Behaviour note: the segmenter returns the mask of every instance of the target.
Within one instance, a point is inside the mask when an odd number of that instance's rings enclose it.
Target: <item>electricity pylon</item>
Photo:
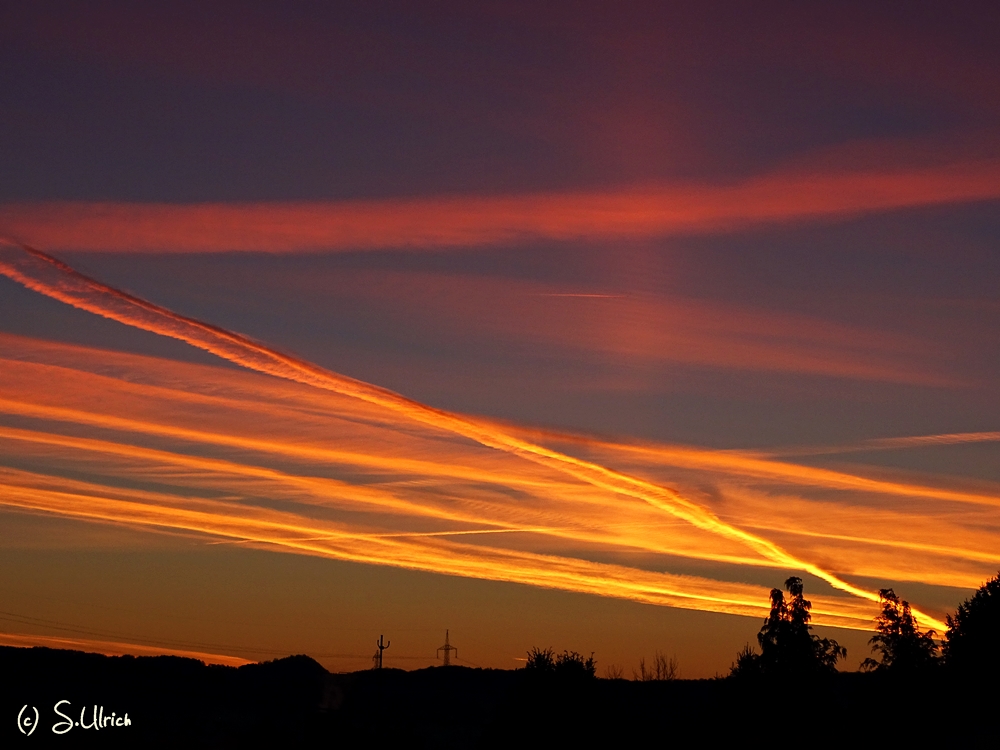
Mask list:
[[[443,650],[443,666],[450,666],[451,653],[454,652],[456,659],[458,651],[457,647],[451,646],[449,642],[449,631],[446,629],[446,635],[445,644],[436,651],[439,656]]]
[[[383,651],[389,647],[391,642],[382,643],[384,635],[380,635],[379,641],[377,643],[378,650],[373,657],[373,666],[377,669],[381,669],[383,660]]]

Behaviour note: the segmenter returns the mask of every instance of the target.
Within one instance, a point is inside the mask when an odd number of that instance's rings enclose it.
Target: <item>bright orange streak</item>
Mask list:
[[[18,647],[44,647],[60,649],[82,650],[112,656],[129,655],[144,656],[170,655],[196,659],[209,664],[218,664],[236,667],[253,662],[240,657],[207,653],[189,650],[139,644],[80,638],[73,638],[26,634],[0,633],[0,644]]]
[[[153,526],[245,540],[303,554],[373,564],[385,564],[386,560],[401,568],[517,583],[628,599],[645,603],[757,617],[766,614],[766,591],[759,587],[642,570],[551,555],[466,545],[436,538],[392,538],[323,529],[312,522],[287,514],[259,509],[240,509],[240,515],[233,515],[231,507],[209,501],[192,501],[145,491],[128,493],[149,502],[117,499],[89,492],[87,483],[63,479],[67,490],[23,486],[33,475],[11,470],[0,472],[0,504],[88,520],[124,524],[135,527]],[[872,615],[871,607],[841,597],[814,597],[814,609],[818,623],[855,629],[869,629]]]
[[[192,429],[86,412],[78,410],[26,403],[0,398],[0,409],[11,414],[70,422],[195,442],[222,445],[297,458],[307,458],[321,462],[354,465],[424,476],[434,476],[475,481],[488,481],[529,488],[543,488],[551,485],[538,479],[511,474],[499,475],[488,470],[414,459],[381,456],[353,451],[334,450],[307,445],[298,445]]]
[[[430,532],[403,532],[370,534],[361,536],[376,538],[404,538],[435,537],[439,536],[444,537],[471,535],[513,533],[546,533],[554,530],[545,526],[540,528],[503,528],[481,529],[470,529]],[[328,536],[322,536],[309,539],[303,539],[299,541],[322,541],[332,538]],[[245,543],[247,539],[234,542],[214,542],[209,544]]]
[[[804,536],[809,536],[825,539],[861,543],[867,545],[883,546],[901,549],[925,552],[941,555],[951,556],[993,564],[1000,564],[1000,553],[986,552],[949,546],[863,536],[810,531],[799,528],[792,528],[776,524],[752,524],[751,528],[772,531],[779,531]]]
[[[592,448],[656,459],[659,464],[701,469],[712,469],[731,474],[778,480],[829,489],[858,490],[905,497],[915,497],[996,507],[1000,507],[1000,497],[989,495],[941,489],[927,486],[878,480],[831,470],[769,460],[745,453],[730,451],[712,451],[673,446],[613,443],[571,434],[533,429],[517,429],[518,433],[580,444]]]
[[[871,601],[878,601],[878,595],[849,583],[814,564],[796,558],[772,542],[721,521],[714,513],[671,490],[549,449],[509,435],[489,423],[475,421],[418,403],[388,390],[330,372],[302,360],[275,351],[242,336],[172,312],[83,276],[58,260],[36,250],[5,243],[0,246],[0,272],[31,289],[74,306],[132,326],[180,340],[251,369],[356,398],[391,411],[409,419],[474,440],[484,446],[511,453],[556,470],[614,494],[641,500],[701,529],[741,543],[780,566],[807,571],[836,588]],[[923,621],[944,624],[919,612]]]
[[[664,544],[660,539],[644,534],[627,537],[608,535],[609,525],[597,518],[600,527],[596,532],[585,527],[586,519],[579,520],[576,526],[547,526],[528,528],[522,524],[503,520],[495,515],[485,517],[462,509],[454,505],[430,505],[405,499],[376,487],[361,487],[329,478],[294,475],[267,468],[92,439],[71,437],[0,427],[0,438],[4,438],[161,462],[207,471],[258,478],[303,488],[310,493],[300,499],[314,504],[319,497],[323,504],[343,507],[355,504],[381,513],[400,512],[418,517],[458,522],[494,525],[495,529],[470,531],[416,532],[396,534],[379,534],[375,536],[440,536],[509,532],[534,533],[569,540],[636,548],[651,552],[671,554],[719,562],[765,566],[774,564],[754,556],[738,556],[713,548],[692,549],[690,545]],[[30,408],[7,409],[22,415],[66,418],[73,415],[77,423],[120,427],[122,422],[133,424],[131,420],[118,420],[48,407]],[[567,490],[551,483],[547,486],[537,482],[535,489],[558,493]],[[156,426],[143,423],[142,427],[151,435],[168,433],[169,427],[158,432]],[[649,532],[650,524],[631,524],[632,527]],[[13,405],[0,399],[0,408]],[[488,475],[481,473],[478,479],[483,480]]]
[[[728,520],[748,528],[765,527],[772,538],[776,537],[792,550],[805,546],[810,557],[836,561],[838,569],[849,575],[894,581],[917,581],[926,584],[973,589],[981,583],[984,573],[993,570],[996,563],[983,559],[997,548],[996,515],[994,511],[967,511],[962,509],[925,507],[915,513],[908,507],[893,509],[757,492],[742,486],[729,486],[724,491]]]
[[[0,230],[46,247],[105,252],[211,252],[238,250],[277,252],[398,247],[465,247],[542,238],[561,240],[602,237],[644,237],[686,233],[722,232],[749,225],[849,216],[909,207],[1000,198],[1000,162],[980,160],[932,168],[886,171],[774,173],[729,186],[683,185],[588,193],[559,193],[486,197],[447,197],[326,203],[148,204],[85,203],[11,204],[0,209]]]
[[[474,522],[480,520],[461,513],[450,512],[405,500],[378,488],[362,487],[330,478],[299,476],[271,469],[216,459],[193,456],[86,438],[78,438],[0,427],[0,438],[4,438],[113,454],[123,457],[147,459],[176,464],[191,468],[253,477],[300,485],[324,497],[342,502],[354,502],[385,511],[392,510],[447,520]],[[16,413],[38,415],[66,412],[70,410],[38,409],[19,409]],[[157,432],[154,426],[144,425],[150,434],[165,434],[167,429]],[[108,426],[108,422],[98,417],[87,422]],[[8,405],[0,398],[0,408]]]

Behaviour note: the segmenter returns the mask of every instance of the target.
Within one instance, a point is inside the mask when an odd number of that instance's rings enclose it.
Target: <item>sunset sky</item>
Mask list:
[[[864,660],[880,587],[911,600],[921,626],[935,627],[1000,565],[1000,7],[993,3],[361,3],[90,3],[4,3],[0,21],[0,644],[69,647],[113,653],[177,653],[231,665],[305,652],[334,672],[368,668],[379,634],[391,641],[385,665],[410,669],[432,665],[447,628],[464,665],[514,669],[532,646],[575,650],[630,671],[658,651],[678,657],[683,677],[722,675],[767,614],[768,589],[801,575],[819,632],[848,646],[848,670]]]

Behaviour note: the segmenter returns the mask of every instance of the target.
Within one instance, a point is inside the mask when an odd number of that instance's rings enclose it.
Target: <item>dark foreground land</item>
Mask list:
[[[922,748],[939,742],[968,747],[995,746],[999,743],[997,685],[951,681],[944,675],[922,681],[886,679],[883,675],[846,673],[813,683],[740,682],[728,679],[651,682],[593,679],[569,680],[526,672],[455,667],[332,674],[304,655],[236,668],[212,666],[176,657],[112,657],[69,651],[0,647],[0,747],[155,747],[202,746],[347,747],[381,745],[408,747],[444,747],[591,746],[636,741],[648,745],[712,746],[722,742],[744,746],[824,746],[834,741],[873,747],[894,747],[907,740]],[[116,723],[127,712],[130,726],[91,728],[96,705],[98,721],[114,712]],[[57,735],[51,727],[66,729],[65,719],[53,712],[58,701],[61,713],[82,724]],[[30,737],[19,730],[34,724],[34,707],[38,709],[37,727]]]

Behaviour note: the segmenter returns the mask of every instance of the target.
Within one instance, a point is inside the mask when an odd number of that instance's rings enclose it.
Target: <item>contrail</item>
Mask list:
[[[732,474],[777,480],[823,488],[874,492],[880,494],[922,498],[977,505],[1000,507],[1000,497],[985,494],[944,489],[930,486],[880,480],[834,470],[772,460],[769,456],[790,455],[784,452],[765,454],[752,451],[707,450],[678,446],[636,443],[618,443],[562,432],[535,429],[515,428],[514,432],[527,435],[657,460],[672,466],[701,469],[711,469]],[[967,433],[963,435],[946,435],[869,441],[877,446],[889,448],[988,441],[995,435],[1000,440],[1000,433]],[[805,448],[802,455],[822,455],[833,450]],[[965,439],[973,435],[977,439]]]
[[[388,564],[407,569],[501,581],[621,598],[651,604],[758,617],[766,613],[765,590],[750,584],[720,582],[691,576],[651,571],[567,557],[491,547],[471,546],[436,537],[428,538],[379,537],[347,531],[334,533],[330,523],[263,508],[236,508],[216,501],[183,499],[153,491],[119,491],[77,480],[61,480],[60,489],[52,490],[50,478],[16,470],[4,470],[0,472],[0,497],[5,506],[50,513],[82,520],[226,538],[301,554],[372,564]],[[855,629],[868,629],[872,613],[853,598],[814,596],[814,611],[820,623]]]
[[[483,516],[483,501],[478,502],[478,512],[449,503],[432,504],[409,499],[377,487],[352,484],[331,478],[292,474],[266,467],[102,440],[5,427],[0,426],[0,438],[97,454],[174,466],[185,469],[269,482],[265,495],[273,495],[273,483],[306,491],[296,496],[296,501],[327,507],[363,509],[384,514],[403,514],[416,518],[496,527],[496,534],[507,530],[584,542],[629,547],[660,554],[675,554],[718,562],[755,565],[768,564],[763,558],[727,553],[716,546],[682,549],[639,534],[625,536],[608,534],[609,529],[649,529],[663,526],[653,521],[605,524],[603,517],[582,519],[574,525],[550,521],[548,526],[528,525],[522,520],[507,520],[495,514]],[[261,442],[241,436],[236,440],[220,434],[173,428],[167,425],[0,399],[0,412],[103,428],[123,429],[145,435],[182,437],[187,440],[200,439],[205,446],[221,445],[262,450],[274,446],[276,454],[310,459],[328,465],[330,461],[343,462],[348,456],[355,465],[367,465],[366,454],[319,450],[277,442]],[[415,467],[412,462],[400,461],[397,467],[379,460],[379,467],[422,471],[426,476],[491,482],[506,487],[517,487],[537,493],[540,498],[558,497],[572,488],[550,481],[545,483],[534,480],[520,482],[517,473],[493,474],[487,469],[463,470],[452,461],[444,460],[439,463],[421,462]],[[439,473],[432,471],[437,464],[452,470]],[[447,531],[431,534],[450,535],[474,532]]]
[[[1,335],[0,413],[133,434],[110,442],[35,431],[0,429],[0,438],[87,452],[87,461],[110,459],[109,468],[135,465],[136,476],[157,481],[180,479],[191,486],[239,487],[239,494],[345,510],[366,508],[386,519],[440,519],[461,526],[536,528],[535,539],[560,537],[595,544],[739,564],[763,565],[762,558],[734,555],[710,539],[698,541],[681,527],[689,524],[675,518],[669,535],[656,533],[663,525],[633,506],[627,513],[639,513],[643,521],[628,525],[646,533],[615,533],[624,526],[606,522],[627,510],[604,493],[511,463],[512,454],[474,452],[473,443],[453,442],[445,452],[438,438],[423,448],[411,442],[418,434],[384,419],[370,404],[308,388],[290,387],[234,372]],[[856,495],[881,494],[989,505],[990,495],[973,496],[938,486],[892,482],[857,486],[858,477],[801,475],[802,466],[754,459],[748,466],[742,453],[640,443],[657,451],[637,453],[586,436],[552,433],[501,423],[500,428],[539,442],[584,440],[600,464],[623,460],[659,472],[670,465],[736,477],[836,489]],[[996,541],[985,537],[955,545],[963,531],[949,522],[921,529],[898,526],[918,518],[841,517],[834,523],[828,508],[810,521],[808,513],[789,526],[787,498],[776,499],[748,514],[726,502],[727,523],[757,533],[774,531],[819,539],[868,540],[874,527],[893,528],[879,539],[899,541],[898,548],[985,562],[978,550],[994,549]],[[843,571],[876,579],[938,581],[941,568],[879,573],[863,562],[876,559],[861,551],[855,561],[869,569],[862,573],[841,556],[835,558]],[[283,425],[287,436],[311,434],[322,424],[323,435],[339,434],[332,445],[276,438],[271,430],[256,430],[261,419]],[[134,445],[141,436],[179,439],[198,448],[162,451]],[[335,464],[339,472],[371,474],[374,483],[330,479],[327,472]],[[354,426],[369,424],[378,430],[378,444],[358,444]],[[249,452],[249,461],[206,459],[205,454],[219,449]],[[287,457],[310,466],[305,474],[266,467]],[[209,430],[177,425],[178,408],[195,410],[180,421],[213,425]],[[111,363],[128,368],[125,380],[106,372]],[[99,374],[76,368],[85,362],[100,363]],[[954,578],[940,584],[968,588],[968,583]],[[728,501],[741,497],[731,485],[724,492]],[[927,491],[950,493],[945,497],[927,498]],[[523,500],[511,504],[508,488]],[[483,480],[495,488],[483,496]],[[169,386],[145,384],[150,377]],[[344,451],[344,438],[356,445]],[[202,387],[191,390],[192,378]],[[102,394],[97,410],[93,397]],[[884,547],[874,536],[869,543]],[[238,414],[240,423],[228,424]]]
[[[247,337],[178,314],[84,276],[66,264],[36,249],[0,240],[0,273],[35,291],[78,308],[130,326],[177,339],[253,370],[352,397],[388,409],[409,419],[465,437],[487,447],[508,452],[538,464],[552,468],[611,493],[644,501],[698,528],[744,544],[766,558],[782,566],[809,572],[840,590],[877,603],[878,594],[850,584],[818,566],[798,558],[768,540],[723,522],[714,513],[680,495],[676,491],[561,453],[510,435],[486,422],[479,422],[414,401],[395,392],[322,369],[311,363],[276,351]],[[920,612],[921,620],[943,630],[945,624]]]
[[[45,431],[0,426],[5,458],[19,461],[58,455],[86,463],[88,475],[105,467],[113,472],[116,486],[129,477],[158,484],[182,482],[181,497],[207,490],[215,497],[220,489],[241,506],[259,500],[293,509],[299,515],[313,515],[309,508],[378,514],[361,533],[398,532],[398,524],[445,537],[460,528],[530,529],[525,542],[534,547],[564,540],[584,543],[582,549],[631,550],[745,566],[776,567],[769,560],[722,545],[716,538],[698,538],[697,529],[678,519],[661,522],[647,503],[627,505],[588,485],[563,480],[562,475],[533,472],[511,454],[478,451],[476,443],[455,442],[443,452],[428,453],[418,432],[392,430],[374,406],[355,402],[371,412],[363,423],[352,399],[311,397],[308,389],[294,391],[302,400],[326,407],[319,413],[273,412],[266,394],[276,388],[245,374],[194,365],[175,386],[183,388],[191,377],[212,394],[223,383],[256,386],[240,400],[212,397],[227,411],[176,413],[175,405],[211,403],[197,392],[142,385],[147,367],[161,377],[167,362],[137,357],[122,380],[62,366],[28,364],[15,341],[1,340],[9,345],[0,364],[0,389],[17,400],[0,399],[0,413],[56,423]],[[908,517],[831,517],[829,508],[789,515],[788,497],[743,512],[744,496],[731,487],[725,490],[727,523],[757,533],[775,532],[831,542],[859,542],[866,549],[837,552],[837,564],[854,575],[973,588],[981,582],[974,569],[942,576],[944,570],[929,560],[901,575],[897,565],[871,564],[889,548],[922,555],[945,555],[966,561],[991,562],[976,550],[994,549],[995,541],[988,532],[977,539],[966,538],[960,525],[932,523],[932,528],[910,528]],[[346,452],[299,441],[255,438],[255,425],[283,423],[286,434],[309,434],[315,424],[324,424],[324,439],[340,443],[373,417],[380,426],[378,443]],[[63,434],[63,426],[78,425],[121,434],[112,440]],[[34,397],[89,405],[100,394],[99,409],[92,411],[29,402]],[[335,465],[337,473],[373,472],[374,484],[324,477]],[[75,359],[84,353],[90,362],[107,361],[107,352],[60,346]],[[751,477],[739,467],[709,464],[696,469]],[[182,445],[164,451],[134,441],[179,439]],[[168,423],[178,418],[213,424],[208,432]],[[656,453],[650,466],[678,465],[678,460]],[[623,457],[611,448],[603,448],[601,463]],[[247,424],[227,422],[234,414],[250,417]],[[873,528],[893,528],[890,535],[872,536]],[[804,485],[803,481],[778,475],[766,477]],[[419,463],[402,458],[415,453],[426,457]],[[206,456],[220,449],[228,458]],[[232,448],[246,456],[236,461]]]
[[[543,533],[553,531],[552,527],[540,527],[538,528],[506,528],[472,529],[426,532],[396,532],[365,534],[355,535],[361,538],[409,538],[432,537],[445,537],[469,535],[484,535],[508,533]],[[212,545],[252,543],[252,540],[221,541],[208,543]],[[302,538],[297,541],[322,541],[334,538],[330,536],[318,536],[320,537]]]
[[[832,455],[846,453],[901,449],[990,442],[1000,442],[1000,431],[951,433],[871,439],[845,445],[792,447],[763,452],[754,452],[754,455],[762,457]]]

